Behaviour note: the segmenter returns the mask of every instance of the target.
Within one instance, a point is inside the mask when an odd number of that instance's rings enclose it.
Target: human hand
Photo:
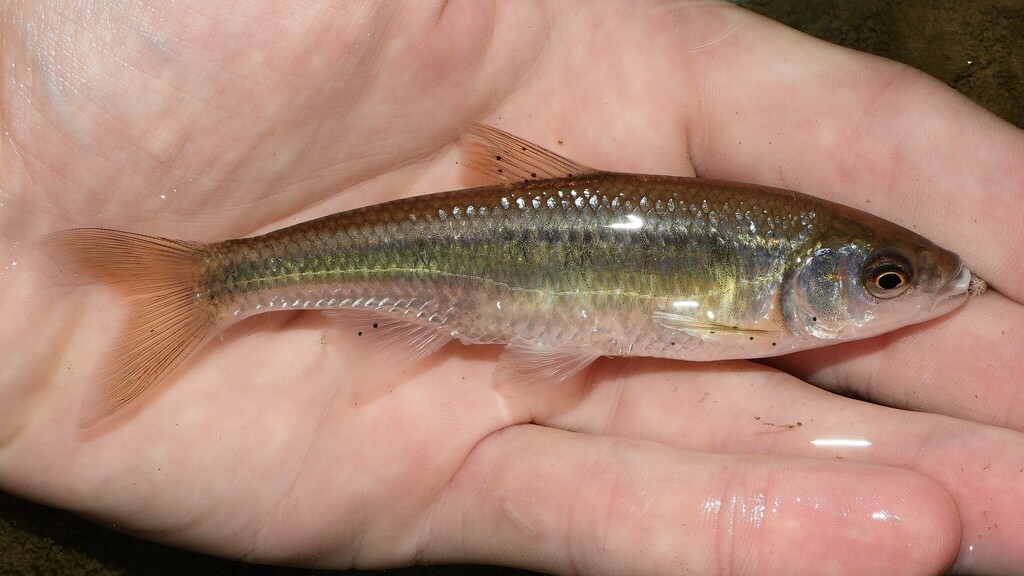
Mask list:
[[[45,7],[10,3],[2,14],[5,76],[0,211],[0,345],[10,352],[0,376],[0,488],[164,542],[251,561],[332,566],[392,566],[418,562],[489,562],[557,572],[872,573],[896,566],[905,574],[940,572],[956,556],[955,569],[1009,574],[1024,562],[1020,515],[1024,417],[1018,391],[1023,360],[1021,234],[1024,136],[938,84],[894,63],[831,47],[727,5],[534,4],[305,5],[269,2],[238,7],[149,5],[62,14]],[[490,122],[587,164],[611,170],[709,176],[783,186],[824,196],[897,221],[954,250],[997,290],[942,319],[877,339],[775,359],[772,368],[749,362],[699,364],[637,359],[599,361],[583,386],[561,386],[537,397],[503,397],[489,385],[496,349],[450,347],[367,404],[346,366],[360,358],[350,341],[317,313],[266,315],[240,324],[186,363],[139,412],[101,436],[83,438],[75,428],[77,403],[120,324],[117,295],[89,288],[57,302],[29,242],[47,231],[92,224],[195,240],[226,239],[385,199],[464,186],[454,135],[465,119]],[[835,448],[810,443],[835,438],[867,440],[871,446]],[[805,381],[914,412],[855,401],[808,385]]]

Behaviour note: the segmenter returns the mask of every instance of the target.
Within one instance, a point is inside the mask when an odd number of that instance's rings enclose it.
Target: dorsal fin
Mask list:
[[[503,184],[512,184],[531,180],[578,177],[583,175],[596,173],[597,170],[571,160],[523,139],[496,128],[475,122],[465,124],[463,132],[464,152],[468,167],[481,174],[491,181]]]

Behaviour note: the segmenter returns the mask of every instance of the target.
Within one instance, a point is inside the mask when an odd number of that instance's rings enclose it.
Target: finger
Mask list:
[[[959,568],[971,567],[983,573],[1012,573],[1024,563],[1024,525],[1018,511],[1024,498],[1024,433],[972,424],[937,415],[903,412],[826,393],[772,369],[740,361],[710,364],[679,371],[678,363],[630,361],[617,362],[619,373],[595,376],[596,386],[586,395],[567,393],[547,411],[536,410],[533,421],[559,428],[651,440],[687,450],[736,454],[766,454],[864,462],[914,470],[940,483],[957,504],[963,535],[957,559]]]
[[[763,361],[829,390],[856,395],[882,404],[919,411],[943,414],[967,420],[1024,431],[1024,390],[1020,385],[1024,367],[1024,306],[993,293],[968,302],[964,309],[927,324],[909,327],[877,338],[818,349]]]
[[[754,457],[714,456],[681,451],[659,444],[612,437],[583,435],[531,425],[509,427],[478,444],[436,507],[424,537],[423,562],[495,562],[562,574],[850,574],[879,573],[894,566],[905,567],[904,574],[935,574],[952,559],[958,534],[955,508],[945,493],[931,481],[907,471],[848,463]]]
[[[983,110],[934,79],[897,63],[827,44],[749,13],[735,34],[690,55],[704,84],[700,100],[705,107],[692,110],[691,146],[699,174],[791,187],[872,212],[904,225],[962,254],[969,266],[1008,297],[1024,302],[1024,260],[1018,257],[1024,242],[1024,133]]]

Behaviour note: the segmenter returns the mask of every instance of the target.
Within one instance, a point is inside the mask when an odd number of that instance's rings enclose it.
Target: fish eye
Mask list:
[[[865,267],[864,284],[869,293],[878,298],[884,299],[892,298],[901,294],[909,287],[913,279],[913,267],[910,259],[900,252],[895,250],[884,250],[876,253],[869,258]]]

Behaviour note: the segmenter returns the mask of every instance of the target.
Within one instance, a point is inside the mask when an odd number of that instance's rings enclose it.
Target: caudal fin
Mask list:
[[[116,345],[104,359],[100,373],[83,401],[79,424],[83,429],[97,424],[151,390],[183,361],[216,327],[216,315],[197,296],[195,270],[202,244],[147,236],[127,232],[96,228],[81,228],[54,233],[43,241],[45,247],[57,258],[74,264],[80,272],[114,287],[123,293],[129,306],[128,319]]]

